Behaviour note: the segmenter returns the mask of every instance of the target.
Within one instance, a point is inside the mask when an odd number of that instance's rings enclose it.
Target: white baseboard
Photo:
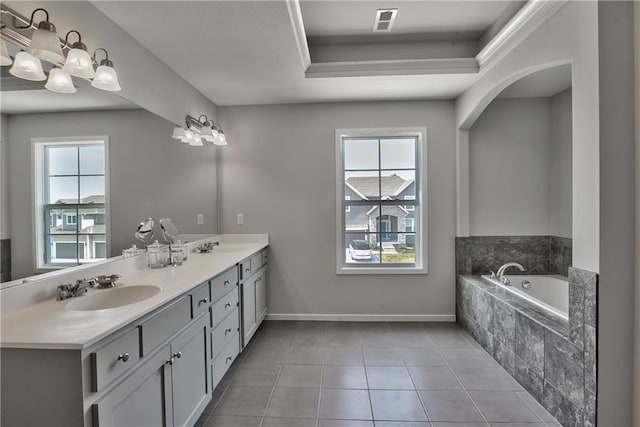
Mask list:
[[[393,315],[365,314],[298,314],[276,313],[269,313],[265,320],[283,320],[306,321],[345,321],[378,322],[382,321],[391,322],[455,322],[456,318],[455,314],[437,314],[431,315],[427,314]]]

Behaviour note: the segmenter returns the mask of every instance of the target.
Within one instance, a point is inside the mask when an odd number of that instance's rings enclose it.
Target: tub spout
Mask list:
[[[515,262],[510,262],[501,266],[498,270],[496,277],[500,282],[501,283],[505,285],[510,285],[510,281],[509,280],[504,274],[507,269],[511,267],[515,267],[524,272],[525,271],[524,267],[520,264]]]

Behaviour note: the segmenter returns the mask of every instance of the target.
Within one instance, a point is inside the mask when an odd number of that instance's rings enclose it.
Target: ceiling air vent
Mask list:
[[[375,21],[373,29],[374,32],[387,32],[391,31],[393,24],[397,14],[397,9],[378,9],[376,15]]]

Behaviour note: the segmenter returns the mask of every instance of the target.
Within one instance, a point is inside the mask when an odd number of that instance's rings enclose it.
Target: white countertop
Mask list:
[[[247,243],[223,243],[220,248],[233,248],[233,251],[224,251],[201,254],[191,253],[184,265],[152,270],[148,269],[140,270],[123,276],[118,282],[120,287],[135,285],[155,285],[162,288],[161,292],[145,300],[133,304],[110,309],[87,311],[76,311],[65,309],[66,304],[73,300],[57,301],[51,299],[24,308],[1,318],[0,348],[72,349],[84,349],[185,293],[209,279],[223,272],[254,253],[266,247],[267,243]],[[109,290],[96,290],[90,289],[87,294],[94,292],[108,292]]]

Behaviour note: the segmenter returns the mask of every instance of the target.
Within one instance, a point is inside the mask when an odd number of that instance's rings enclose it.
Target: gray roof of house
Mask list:
[[[397,175],[394,174],[390,176],[385,176],[380,178],[376,177],[350,177],[346,179],[346,183],[352,187],[357,192],[363,195],[368,199],[381,197],[378,191],[379,184],[381,187],[381,191],[382,197],[389,196],[391,197],[398,196],[400,192],[406,188],[413,180],[411,179],[407,180]]]
[[[101,204],[105,203],[105,195],[91,195],[80,199],[80,204]],[[77,199],[66,199],[60,199],[54,203],[57,204],[76,204],[78,203]]]

